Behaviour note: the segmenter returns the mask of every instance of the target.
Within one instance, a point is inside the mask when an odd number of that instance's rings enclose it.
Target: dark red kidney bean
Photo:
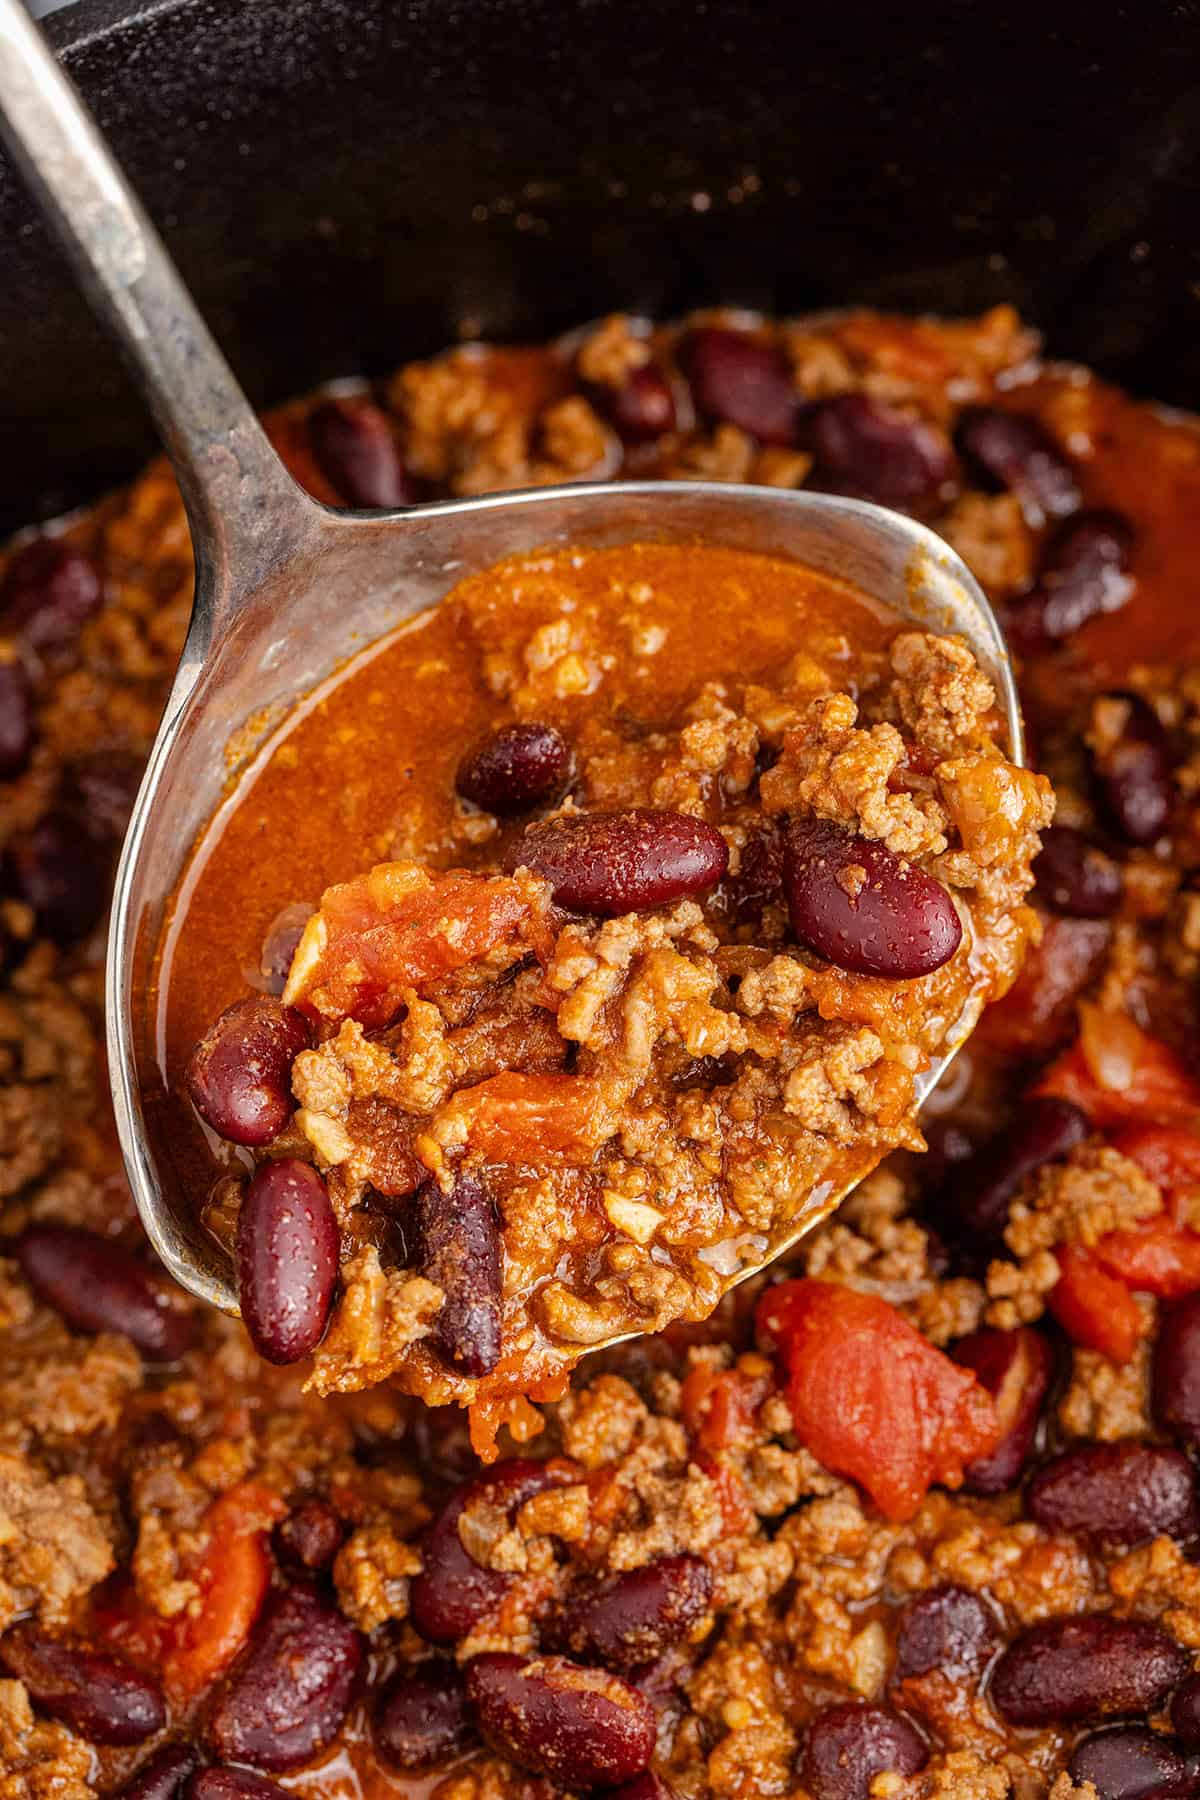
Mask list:
[[[284,907],[269,927],[264,937],[259,962],[259,969],[269,994],[276,996],[283,994],[295,953],[308,921],[314,909],[302,901]]]
[[[227,1008],[195,1047],[186,1068],[185,1081],[189,1097],[203,1120],[223,1139],[249,1147],[264,1147],[283,1129],[297,1105],[291,1093],[291,1072],[296,1056],[310,1044],[309,1028],[300,1012],[284,1006],[273,996],[259,994],[237,1001]]]
[[[1090,1781],[1099,1800],[1188,1800],[1198,1792],[1196,1766],[1166,1737],[1144,1726],[1120,1726],[1096,1733],[1084,1739],[1074,1751],[1068,1768],[1073,1781],[1081,1787]]]
[[[182,1744],[168,1744],[153,1754],[125,1786],[120,1789],[116,1800],[174,1800],[186,1778],[198,1767],[199,1754],[193,1747]]]
[[[620,387],[593,385],[587,390],[592,401],[625,443],[643,443],[674,430],[677,422],[676,402],[669,380],[661,368],[652,361],[630,372]]]
[[[1120,866],[1080,830],[1066,825],[1054,825],[1043,831],[1041,849],[1033,864],[1038,897],[1052,910],[1065,916],[1091,919],[1108,918],[1120,907],[1123,890]]]
[[[290,1158],[261,1165],[246,1189],[238,1216],[237,1253],[240,1304],[243,1321],[259,1354],[274,1364],[294,1363],[311,1353],[325,1332],[332,1304],[338,1269],[340,1233],[323,1179],[311,1165]]]
[[[179,1360],[195,1339],[195,1316],[174,1306],[140,1260],[119,1245],[83,1228],[39,1223],[27,1228],[16,1241],[15,1254],[23,1273],[40,1298],[58,1311],[73,1329],[87,1333],[113,1332],[129,1338],[148,1361],[167,1363]]]
[[[335,1737],[346,1715],[364,1655],[363,1640],[334,1603],[313,1586],[298,1585],[270,1596],[242,1663],[218,1699],[208,1725],[209,1740],[219,1754],[274,1773],[288,1771],[309,1760]]]
[[[381,1691],[374,1711],[373,1732],[375,1747],[384,1760],[402,1771],[419,1771],[436,1765],[468,1748],[476,1734],[467,1708],[465,1682],[461,1673],[451,1662],[437,1662],[398,1672]]]
[[[1074,1446],[1054,1457],[1034,1474],[1025,1493],[1027,1515],[1051,1531],[1084,1533],[1100,1542],[1128,1546],[1162,1534],[1187,1542],[1200,1532],[1200,1517],[1194,1469],[1183,1451],[1166,1446],[1132,1440]]]
[[[709,1565],[699,1556],[684,1553],[668,1556],[594,1584],[582,1583],[566,1595],[558,1621],[551,1627],[553,1644],[585,1662],[597,1662],[624,1674],[652,1662],[691,1631],[708,1611],[714,1586]]]
[[[72,765],[69,777],[69,789],[74,807],[82,816],[90,831],[116,845],[122,840],[127,829],[145,769],[145,759],[137,754],[112,752],[84,759]]]
[[[910,979],[929,974],[949,960],[961,943],[962,926],[948,891],[922,870],[894,856],[884,845],[817,820],[795,821],[788,826],[784,843],[783,880],[792,929],[796,938],[838,968],[895,979]]]
[[[1106,1613],[1046,1619],[1025,1629],[1007,1648],[993,1669],[989,1692],[993,1704],[1010,1725],[1037,1727],[1068,1724],[1125,1713],[1146,1714],[1160,1704],[1190,1669],[1190,1657],[1175,1640],[1151,1621],[1116,1618]]]
[[[998,1622],[978,1594],[961,1587],[947,1584],[914,1597],[900,1611],[897,1628],[895,1678],[902,1679],[941,1668],[951,1679],[964,1680],[978,1676],[998,1643]]]
[[[701,327],[690,331],[681,348],[681,361],[690,382],[697,410],[707,418],[733,424],[766,444],[785,446],[796,443],[802,407],[787,359],[780,351],[739,331],[718,327]]]
[[[423,1570],[413,1578],[410,1591],[410,1620],[419,1634],[432,1643],[451,1644],[470,1633],[483,1617],[499,1605],[515,1577],[480,1565],[466,1551],[459,1536],[458,1521],[469,1505],[484,1504],[507,1508],[510,1518],[522,1503],[543,1489],[568,1483],[577,1477],[570,1465],[514,1458],[494,1465],[489,1471],[464,1484],[452,1495],[432,1525],[423,1546]]]
[[[676,1790],[654,1772],[648,1770],[632,1780],[607,1790],[608,1800],[678,1800]]]
[[[928,1747],[913,1723],[885,1706],[861,1701],[850,1701],[830,1706],[813,1721],[808,1730],[800,1763],[800,1781],[814,1800],[869,1800],[874,1777],[886,1773],[908,1776],[918,1774],[928,1759]]]
[[[552,726],[536,722],[515,723],[497,731],[460,764],[456,780],[457,792],[484,810],[502,816],[512,816],[560,798],[570,777],[571,752],[561,733]]]
[[[1157,1423],[1171,1435],[1190,1445],[1200,1444],[1200,1294],[1189,1296],[1168,1309],[1161,1319],[1153,1350],[1152,1373],[1152,1405]]]
[[[167,1721],[165,1705],[159,1685],[120,1658],[54,1637],[30,1624],[21,1624],[0,1640],[0,1664],[23,1682],[36,1706],[97,1743],[116,1746],[134,1745],[161,1730]]]
[[[1127,842],[1137,845],[1151,844],[1166,828],[1170,816],[1173,790],[1170,747],[1165,730],[1152,706],[1138,694],[1119,692],[1107,696],[1107,700],[1123,702],[1127,713],[1120,739],[1093,752],[1093,762],[1104,801],[1115,828]]]
[[[289,1795],[275,1783],[244,1769],[226,1768],[208,1768],[197,1772],[191,1777],[186,1790],[185,1800],[289,1800]]]
[[[972,477],[985,487],[1006,489],[1015,493],[1034,524],[1077,511],[1082,499],[1072,467],[1038,420],[1028,416],[980,406],[965,408],[959,418],[955,435],[957,447]]]
[[[467,1667],[467,1693],[481,1733],[490,1747],[527,1770],[548,1776],[571,1788],[609,1787],[630,1779],[648,1767],[655,1745],[657,1727],[654,1709],[638,1690],[609,1672],[586,1668],[561,1657],[526,1658],[497,1652],[476,1657]]]
[[[344,1541],[345,1528],[337,1513],[324,1501],[311,1499],[294,1508],[276,1528],[274,1535],[275,1548],[282,1559],[310,1571],[318,1571],[330,1565]]]
[[[1127,573],[1134,533],[1124,518],[1113,512],[1097,510],[1079,513],[1057,529],[1042,552],[1034,589],[1012,602],[1006,613],[1007,632],[1019,648],[1029,651],[1072,636],[1094,617],[1120,609],[1129,599],[1134,587]]]
[[[38,931],[60,945],[72,944],[87,936],[103,917],[108,905],[110,862],[108,850],[91,836],[82,821],[65,811],[46,813],[33,829],[15,839],[8,848],[8,868],[12,890],[34,910]]]
[[[847,393],[808,406],[801,417],[800,439],[815,457],[812,483],[835,492],[898,508],[918,506],[932,500],[955,473],[952,446],[941,430],[927,422],[904,415],[860,393]]]
[[[623,812],[571,814],[532,827],[508,849],[504,864],[509,872],[524,865],[549,882],[556,903],[571,910],[609,916],[658,907],[701,892],[715,885],[726,872],[728,849],[719,831],[705,822],[677,812],[636,809]]]
[[[13,557],[0,584],[0,631],[19,633],[30,646],[40,652],[72,643],[83,624],[100,609],[103,599],[102,581],[95,565],[81,550],[59,539],[43,538],[30,543]]]
[[[1025,1101],[1006,1127],[982,1143],[971,1156],[959,1162],[951,1173],[943,1200],[942,1219],[947,1230],[986,1250],[1000,1245],[1008,1219],[1011,1200],[1027,1179],[1042,1165],[1061,1160],[1088,1137],[1092,1129],[1085,1113],[1072,1103],[1052,1096],[1039,1096]]]
[[[499,1361],[501,1349],[501,1248],[500,1223],[495,1201],[482,1179],[470,1173],[458,1172],[449,1193],[444,1192],[435,1177],[427,1179],[418,1190],[413,1202],[423,1275],[443,1290],[444,1300],[435,1325],[435,1341],[454,1366],[475,1379],[489,1373]]]
[[[1022,1327],[1011,1330],[984,1329],[960,1340],[953,1350],[954,1359],[974,1371],[978,1380],[992,1394],[1002,1434],[994,1450],[965,1466],[963,1485],[968,1492],[985,1496],[1002,1492],[1017,1484],[1032,1450],[1039,1419],[1053,1377],[1054,1357],[1048,1341],[1032,1328]]]
[[[370,401],[362,398],[333,398],[316,405],[307,422],[312,451],[322,473],[349,506],[359,508],[389,509],[412,504],[417,497],[415,487],[404,467],[394,435],[383,412]]]
[[[1191,1674],[1181,1683],[1172,1698],[1170,1712],[1172,1726],[1183,1743],[1190,1748],[1200,1748],[1200,1674]]]
[[[28,680],[20,663],[15,660],[0,661],[0,779],[11,780],[21,774],[29,764],[34,744],[34,719],[32,699]]]

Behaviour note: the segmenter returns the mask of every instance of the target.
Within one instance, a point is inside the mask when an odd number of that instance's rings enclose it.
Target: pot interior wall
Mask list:
[[[380,370],[466,333],[516,338],[555,330],[618,305],[665,313],[714,299],[793,310],[852,300],[952,311],[1012,298],[1046,331],[1052,348],[1095,362],[1137,389],[1200,405],[1200,235],[1193,230],[1200,179],[1200,26],[1190,3],[1146,0],[1135,8],[933,0],[918,10],[845,0],[833,8],[732,0],[403,0],[158,0],[154,4],[83,0],[51,21],[51,33],[109,133],[254,399],[269,402],[335,373]],[[145,417],[4,164],[0,164],[0,530],[96,492],[133,467],[152,442]]]

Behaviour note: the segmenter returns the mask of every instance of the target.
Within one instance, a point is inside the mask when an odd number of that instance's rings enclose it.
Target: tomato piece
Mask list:
[[[482,876],[465,871],[433,873],[414,862],[395,862],[376,866],[366,875],[324,891],[318,912],[309,920],[294,957],[284,997],[285,1004],[327,1019],[353,1018],[371,1029],[390,1024],[404,1005],[404,995],[481,958],[518,935],[532,915],[528,890],[512,878]]]
[[[995,1448],[1000,1433],[993,1401],[971,1370],[960,1366],[932,1345],[885,1300],[842,1286],[809,1278],[779,1285],[765,1294],[758,1313],[759,1328],[780,1345],[788,1369],[790,1402],[797,1436],[829,1470],[857,1480],[886,1518],[901,1520],[913,1516],[932,1483],[959,1485],[966,1465]]]
[[[998,1050],[1022,1056],[1048,1055],[1073,1032],[1077,999],[1099,967],[1112,933],[1107,921],[1050,917],[1045,920],[1042,941],[1028,950],[1018,978],[1006,994],[986,1009],[976,1032],[980,1039]]]
[[[1061,1277],[1047,1296],[1048,1308],[1074,1342],[1104,1355],[1116,1363],[1124,1364],[1133,1357],[1142,1331],[1142,1316],[1128,1286],[1105,1268],[1093,1253],[1078,1244],[1058,1247],[1055,1252]]]
[[[1105,1270],[1134,1290],[1148,1292],[1166,1299],[1176,1299],[1200,1289],[1200,1235],[1176,1225],[1165,1215],[1141,1227],[1107,1234],[1096,1243],[1093,1253]]]
[[[1200,1125],[1200,1087],[1173,1049],[1145,1032],[1127,1015],[1104,1011],[1087,1003],[1080,1003],[1081,1029],[1079,1040],[1051,1064],[1034,1088],[1033,1093],[1054,1095],[1075,1102],[1099,1128],[1137,1123],[1173,1126]]]
[[[612,1134],[613,1122],[598,1082],[571,1074],[531,1074],[509,1071],[454,1094],[436,1113],[431,1128],[438,1141],[450,1151],[464,1147],[500,1164],[538,1163],[549,1157],[558,1157],[569,1163],[589,1165],[599,1144]]]
[[[731,1538],[741,1535],[753,1525],[755,1516],[751,1506],[741,1477],[724,1457],[701,1454],[696,1459],[698,1465],[708,1476],[715,1487],[726,1534]]]
[[[697,1364],[684,1380],[680,1396],[682,1416],[694,1445],[704,1451],[717,1453],[749,1443],[754,1436],[754,1417],[770,1389],[769,1378],[751,1375],[738,1368],[717,1369]]]
[[[1138,1165],[1149,1178],[1171,1199],[1200,1186],[1200,1134],[1179,1127],[1150,1125],[1134,1125],[1119,1131],[1112,1139],[1113,1147]]]
[[[225,1670],[248,1638],[269,1587],[273,1564],[267,1542],[268,1529],[286,1513],[286,1506],[274,1491],[253,1482],[244,1482],[216,1500],[207,1513],[208,1545],[194,1576],[201,1590],[198,1610],[177,1622],[172,1645],[163,1658],[163,1680],[170,1697],[184,1700],[203,1691]]]

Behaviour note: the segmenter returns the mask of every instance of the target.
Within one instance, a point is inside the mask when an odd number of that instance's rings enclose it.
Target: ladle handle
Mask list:
[[[73,87],[19,0],[0,0],[0,129],[46,218],[62,240],[96,314],[119,342],[144,392],[176,471],[191,525],[198,563],[198,598],[216,606],[293,549],[309,504],[280,462],[158,236]]]

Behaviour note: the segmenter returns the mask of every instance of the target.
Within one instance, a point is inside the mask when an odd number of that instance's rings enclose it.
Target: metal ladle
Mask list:
[[[156,1075],[147,1002],[151,966],[169,900],[189,854],[227,788],[227,744],[257,716],[273,722],[343,662],[408,616],[435,603],[455,581],[508,555],[554,544],[601,546],[637,540],[713,541],[739,549],[783,555],[843,577],[929,629],[961,634],[996,687],[1014,761],[1023,760],[1018,699],[1002,634],[976,582],[946,542],[908,518],[868,504],[810,493],[697,482],[568,485],[371,514],[334,511],[305,494],[282,465],[99,132],[18,0],[0,0],[0,125],[42,210],[63,241],[98,318],[121,345],[152,410],[182,490],[196,554],[195,600],[189,632],[129,826],[116,878],[107,961],[107,1043],[113,1105],[129,1182],[145,1231],[172,1276],[197,1295],[232,1314],[238,1303],[228,1261],[153,1156],[142,1099]],[[921,1099],[935,1085],[982,1010],[978,996],[919,1085]],[[768,1247],[773,1257],[836,1206],[843,1192],[811,1195],[788,1235]],[[754,1270],[754,1261],[730,1273],[730,1285]]]

